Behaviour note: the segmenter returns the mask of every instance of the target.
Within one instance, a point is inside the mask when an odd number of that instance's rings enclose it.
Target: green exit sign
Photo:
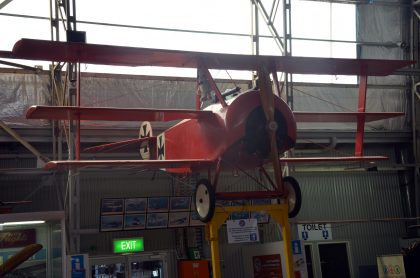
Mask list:
[[[126,253],[144,251],[144,242],[143,238],[132,238],[130,239],[117,239],[113,241],[113,247],[114,253]]]

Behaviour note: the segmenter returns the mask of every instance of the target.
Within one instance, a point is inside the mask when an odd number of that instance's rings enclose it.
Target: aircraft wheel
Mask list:
[[[297,216],[301,208],[302,201],[302,197],[300,188],[299,184],[296,180],[296,179],[290,176],[286,176],[288,177],[284,177],[283,182],[284,186],[288,193],[287,199],[288,201],[289,210],[288,217],[292,218]]]
[[[201,221],[206,223],[210,221],[214,215],[215,207],[215,194],[214,189],[209,180],[205,179],[201,179],[197,184],[194,195],[194,203],[195,207],[198,217]]]

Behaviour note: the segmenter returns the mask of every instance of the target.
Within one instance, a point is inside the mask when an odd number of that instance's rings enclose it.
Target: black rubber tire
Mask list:
[[[289,218],[293,218],[297,216],[300,211],[302,203],[302,197],[300,188],[299,184],[296,179],[290,176],[284,177],[283,182],[283,183],[290,195],[291,193],[295,195],[295,202],[293,206],[291,206],[289,202],[289,197],[288,199],[289,209],[288,216]]]
[[[194,198],[193,198],[195,209],[197,213],[198,217],[202,222],[207,223],[213,218],[215,210],[215,204],[216,202],[215,197],[215,193],[214,189],[209,180],[205,179],[200,179],[197,183],[194,194]],[[199,207],[200,208],[202,207],[203,199],[196,195],[202,191],[203,190],[207,197],[208,204],[208,208],[203,212],[202,210],[200,215]]]

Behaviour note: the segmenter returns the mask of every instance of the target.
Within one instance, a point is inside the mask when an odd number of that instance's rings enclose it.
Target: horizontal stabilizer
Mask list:
[[[405,115],[405,113],[399,112],[293,112],[296,122],[357,122],[358,118],[364,118],[365,122],[369,122],[391,118]]]
[[[25,204],[32,203],[32,201],[28,200],[24,200],[20,201],[0,201],[0,206],[14,205]]]
[[[279,56],[261,56],[195,52],[141,48],[68,42],[26,39],[22,39],[15,43],[12,53],[4,51],[0,53],[0,57],[7,58],[66,62],[127,66],[151,66],[197,68],[201,62],[209,69],[256,70],[263,64],[269,65],[278,71],[283,72],[302,74],[360,75],[384,76],[391,74],[396,70],[414,63],[413,61],[391,60],[355,59],[322,58]]]
[[[186,159],[182,160],[75,160],[53,161],[48,162],[44,167],[45,170],[63,169],[78,168],[89,168],[112,167],[125,167],[123,166],[141,167],[149,169],[174,168],[182,168],[195,169],[200,168],[207,167],[211,166],[214,161],[205,159]]]
[[[86,153],[109,152],[127,150],[131,150],[136,149],[137,151],[140,147],[142,142],[150,141],[155,142],[156,142],[156,137],[147,137],[143,138],[132,139],[121,141],[105,144],[95,146],[86,148],[82,152]]]
[[[302,163],[309,163],[336,162],[373,162],[378,161],[387,160],[390,158],[386,156],[345,156],[343,157],[290,157],[280,158],[280,162],[283,163],[290,163],[292,164],[297,163],[295,164]]]
[[[181,109],[148,109],[126,108],[89,107],[61,106],[31,106],[26,113],[26,118],[31,119],[67,120],[87,120],[110,121],[163,121],[161,122],[186,119],[199,119],[203,117],[210,117],[214,114],[210,111],[183,110]]]
[[[0,57],[5,58],[13,58],[13,53],[10,51],[0,51]]]

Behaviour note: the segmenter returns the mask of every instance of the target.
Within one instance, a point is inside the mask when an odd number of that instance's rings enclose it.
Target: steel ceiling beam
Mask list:
[[[14,0],[2,0],[4,1],[0,2],[0,9],[2,9],[3,8],[11,2]]]
[[[0,127],[1,127],[11,136],[20,143],[38,158],[44,162],[46,162],[50,161],[50,159],[43,155],[35,148],[28,142],[12,129],[8,126],[2,121],[0,119]]]

